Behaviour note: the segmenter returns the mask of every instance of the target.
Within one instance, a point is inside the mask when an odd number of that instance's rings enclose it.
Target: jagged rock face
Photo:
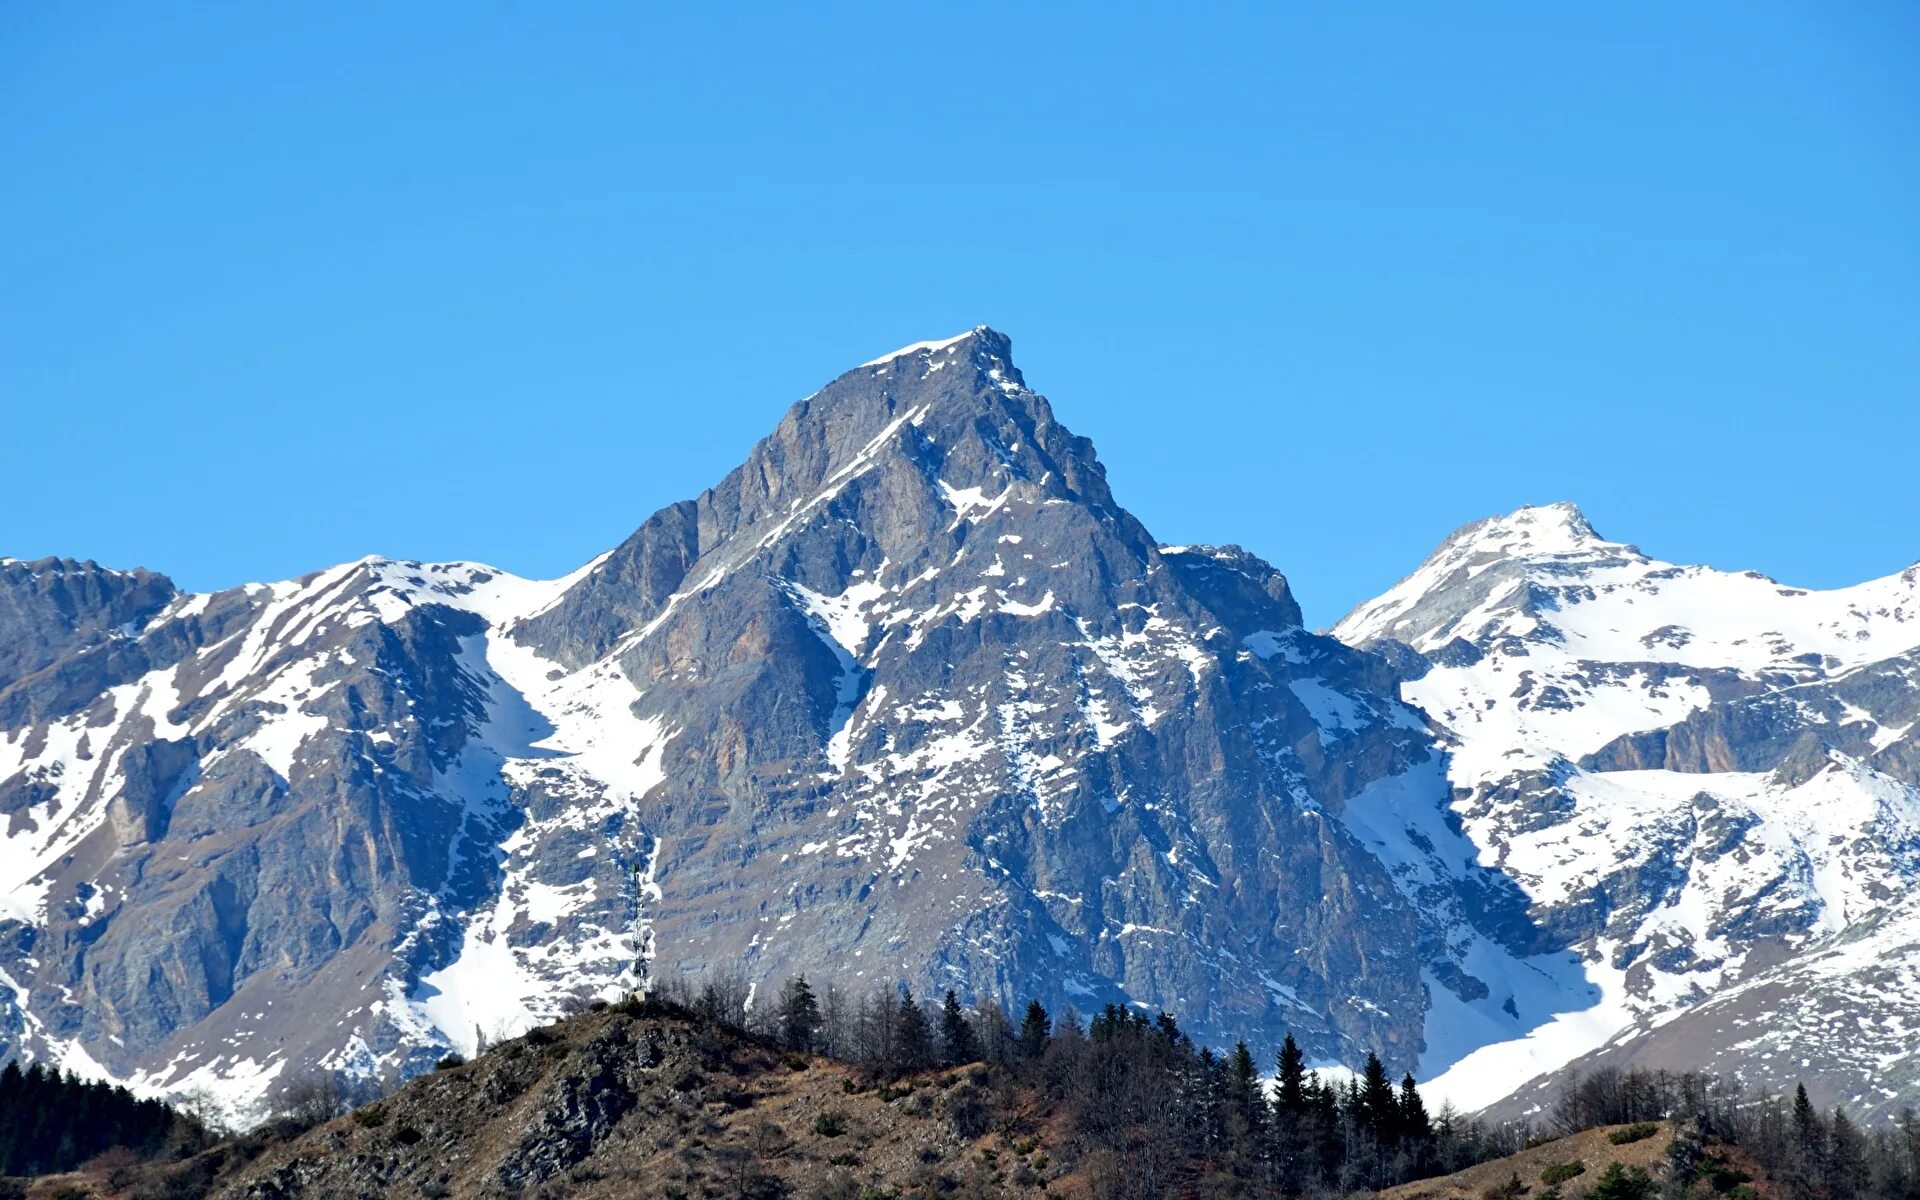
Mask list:
[[[11,559],[0,560],[0,693],[49,666],[127,635],[172,600],[176,591],[167,577],[144,571],[123,572],[102,568],[94,563],[48,558],[29,563]]]
[[[1201,1035],[1271,1045],[1288,1028],[1323,1058],[1414,1065],[1434,988],[1474,1005],[1486,1028],[1518,1034],[1544,1008],[1490,983],[1522,973],[1516,953],[1570,967],[1509,881],[1483,868],[1445,805],[1447,786],[1427,723],[1394,697],[1388,661],[1305,631],[1284,577],[1236,547],[1162,547],[1112,498],[1090,444],[1066,430],[1014,367],[1005,337],[984,329],[857,367],[798,405],[717,488],[652,516],[622,545],[567,579],[533,584],[475,564],[352,563],[292,582],[186,597],[159,583],[27,588],[4,575],[35,672],[0,692],[0,816],[6,819],[0,1027],[8,1048],[176,1092],[206,1086],[250,1096],[317,1064],[355,1076],[410,1071],[551,1014],[567,994],[620,991],[653,976],[738,968],[763,985],[793,974],[1092,1008],[1110,1002],[1170,1008]]]
[[[1344,991],[1418,1006],[1417,962],[1361,930],[1368,919],[1412,925],[1373,862],[1327,828],[1325,809],[1427,757],[1425,734],[1407,712],[1372,701],[1390,681],[1376,662],[1303,632],[1284,578],[1236,549],[1162,549],[1113,499],[1089,444],[1064,430],[1009,362],[1004,338],[985,332],[861,368],[797,406],[739,470],[697,502],[663,512],[513,636],[577,668],[617,670],[639,693],[634,713],[659,735],[662,785],[642,808],[661,845],[654,929],[663,972],[743,963],[760,979],[839,964],[842,975],[1092,1006],[1111,1000],[1172,1004],[1204,1027],[1254,1028],[1291,1002],[1325,1012]],[[1333,1029],[1385,1047],[1402,1047],[1407,1030],[1364,1010],[1333,1020]],[[1358,693],[1352,731],[1331,724],[1326,742],[1311,705],[1342,686]]]
[[[456,952],[462,920],[496,896],[520,846],[542,841],[553,803],[538,779],[511,796],[498,746],[511,743],[518,711],[497,701],[498,682],[468,655],[489,627],[478,613],[436,601],[478,602],[499,578],[480,568],[357,563],[287,584],[176,598],[112,644],[51,665],[7,695],[53,683],[18,709],[52,718],[9,728],[0,742],[0,812],[7,834],[0,1021],[12,1049],[177,1092],[207,1085],[257,1089],[294,1064],[417,1069],[432,1057],[406,994],[422,967]],[[624,936],[631,920],[624,897],[544,939],[562,957],[603,917]],[[83,706],[70,699],[74,676],[110,683]],[[572,862],[553,862],[538,879],[580,871]],[[620,891],[620,867],[602,869]],[[601,953],[625,966],[631,952]]]
[[[1669,565],[1599,537],[1575,509],[1557,504],[1470,526],[1449,539],[1416,574],[1341,622],[1335,635],[1383,651],[1403,672],[1402,695],[1445,729],[1455,810],[1476,846],[1529,894],[1534,921],[1578,947],[1597,1002],[1568,1005],[1526,1045],[1487,1046],[1440,1082],[1474,1103],[1498,1098],[1518,1075],[1550,1070],[1614,1041],[1591,1060],[1738,1069],[1762,1083],[1780,1083],[1778,1064],[1792,1063],[1817,1097],[1879,1109],[1914,1100],[1917,1065],[1904,1016],[1920,973],[1920,922],[1900,902],[1920,878],[1920,779],[1914,771],[1920,692],[1920,570],[1825,594],[1786,587],[1762,576]],[[1900,959],[1863,972],[1865,944]],[[1540,1097],[1531,1087],[1508,1106],[1516,1111]],[[1856,1009],[1886,1017],[1855,1024]]]

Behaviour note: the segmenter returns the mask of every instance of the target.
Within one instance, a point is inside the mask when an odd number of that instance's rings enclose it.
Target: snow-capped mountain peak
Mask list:
[[[1582,511],[1573,502],[1562,501],[1543,505],[1524,506],[1508,514],[1484,519],[1467,525],[1448,538],[1442,549],[1449,547],[1476,554],[1501,553],[1514,557],[1578,554],[1613,545],[1600,537]]]
[[[1536,922],[1571,937],[1603,999],[1522,1046],[1482,1048],[1448,1085],[1516,1069],[1550,1070],[1540,1046],[1562,1044],[1561,1062],[1635,1026],[1657,1027],[1748,975],[1844,931],[1874,908],[1869,896],[1899,896],[1920,883],[1920,724],[1920,571],[1826,592],[1785,586],[1761,574],[1665,563],[1598,535],[1571,505],[1529,508],[1461,529],[1412,575],[1338,624],[1336,636],[1386,651],[1404,670],[1401,694],[1446,730],[1456,810],[1483,860],[1497,863],[1529,893]],[[1825,1095],[1856,1098],[1843,1071]],[[1793,1057],[1823,1059],[1816,1046]]]
[[[1389,639],[1426,651],[1478,632],[1485,620],[1510,610],[1531,608],[1536,598],[1528,586],[1534,579],[1551,580],[1574,571],[1609,565],[1630,566],[1648,561],[1635,547],[1602,539],[1576,505],[1564,502],[1526,508],[1466,525],[1448,537],[1420,568],[1376,599],[1359,606],[1336,626],[1334,634],[1355,645]]]

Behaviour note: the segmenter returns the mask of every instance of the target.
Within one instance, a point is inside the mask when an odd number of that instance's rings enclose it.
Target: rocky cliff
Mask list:
[[[621,545],[565,580],[531,583],[482,566],[362,560],[285,583],[182,596],[162,579],[63,562],[7,565],[0,637],[20,666],[0,692],[0,814],[7,816],[0,1033],[7,1047],[173,1092],[212,1088],[243,1102],[317,1063],[351,1077],[406,1073],[549,1017],[568,994],[619,992],[650,976],[739,970],[758,985],[799,973],[1089,1009],[1111,1002],[1172,1009],[1202,1035],[1273,1043],[1290,1028],[1322,1059],[1417,1061],[1433,986],[1516,1034],[1536,1017],[1482,977],[1550,947],[1510,881],[1480,867],[1445,811],[1446,786],[1427,722],[1398,699],[1388,662],[1306,630],[1282,574],[1237,547],[1162,546],[1113,498],[1091,444],[1067,430],[1014,366],[1005,336],[981,329],[856,367],[795,406],[718,486],[650,517]]]

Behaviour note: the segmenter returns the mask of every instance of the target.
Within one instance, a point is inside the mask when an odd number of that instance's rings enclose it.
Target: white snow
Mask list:
[[[1521,772],[1555,772],[1568,808],[1544,820],[1506,800],[1457,804],[1474,855],[1519,882],[1537,905],[1581,905],[1593,889],[1625,870],[1673,879],[1670,889],[1613,916],[1607,935],[1580,945],[1581,963],[1570,975],[1559,960],[1516,967],[1485,947],[1474,973],[1493,988],[1490,998],[1466,1004],[1433,978],[1422,1071],[1440,1095],[1473,1109],[1645,1022],[1658,1023],[1739,983],[1747,948],[1723,931],[1730,914],[1782,921],[1790,943],[1842,931],[1885,907],[1876,897],[1920,885],[1920,871],[1901,847],[1920,844],[1920,792],[1843,756],[1802,784],[1789,786],[1766,772],[1592,771],[1572,765],[1626,734],[1668,728],[1712,702],[1705,672],[1737,673],[1763,688],[1835,674],[1920,647],[1920,571],[1827,592],[1788,588],[1762,576],[1664,564],[1627,545],[1604,540],[1567,504],[1528,509],[1463,529],[1408,578],[1340,623],[1334,633],[1351,643],[1392,636],[1430,653],[1462,638],[1481,649],[1478,662],[1435,665],[1401,692],[1451,732],[1447,782],[1464,796],[1504,787]],[[1409,808],[1364,795],[1350,802],[1341,818],[1397,871],[1418,880],[1435,869],[1417,843],[1441,844],[1442,829],[1401,830]],[[1842,720],[1866,726],[1875,747],[1892,743],[1866,712],[1847,705]],[[1609,964],[1631,944],[1642,965],[1633,979]],[[1673,969],[1654,967],[1648,946],[1685,950]],[[1338,726],[1352,715],[1323,702],[1315,718]],[[1506,992],[1514,997],[1522,1021],[1495,1007]],[[1550,986],[1532,987],[1537,966]]]
[[[900,357],[921,352],[935,352],[946,351],[987,328],[983,325],[945,339],[916,342],[883,355],[860,365],[860,369],[885,365]]]

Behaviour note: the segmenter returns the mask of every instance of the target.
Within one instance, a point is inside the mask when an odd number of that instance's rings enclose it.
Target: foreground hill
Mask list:
[[[987,1061],[905,1069],[797,1053],[671,1003],[630,1000],[531,1031],[467,1064],[451,1060],[391,1095],[333,1118],[282,1119],[193,1155],[142,1163],[125,1154],[33,1185],[38,1195],[136,1200],[358,1200],[379,1197],[687,1197],[1082,1196],[1104,1200],[1156,1200],[1169,1195],[1277,1197],[1397,1181],[1498,1152],[1499,1140],[1469,1121],[1434,1128],[1412,1090],[1397,1091],[1381,1077],[1347,1096],[1298,1074],[1268,1101],[1250,1063],[1197,1050],[1165,1014],[1155,1021],[1108,1009],[1084,1029],[1071,1023],[1051,1032],[1043,1015],[1023,1022],[1019,1036],[989,1042]],[[926,1059],[954,1058],[951,1045],[966,1021],[958,1017]],[[903,1008],[890,1043],[903,1054],[916,1044]]]
[[[962,1132],[965,1108],[983,1102],[971,1071],[928,1074],[882,1090],[845,1065],[809,1055],[786,1054],[684,1017],[612,1008],[539,1030],[464,1065],[436,1071],[391,1096],[271,1149],[212,1194],[244,1200],[475,1197],[561,1195],[589,1200],[646,1194],[772,1196],[945,1181],[999,1174],[981,1127]]]
[[[1580,1196],[1614,1164],[1645,1172],[1650,1180],[1663,1183],[1674,1132],[1668,1123],[1641,1125],[1607,1125],[1535,1143],[1516,1153],[1486,1161],[1451,1174],[1395,1186],[1378,1193],[1383,1200],[1478,1200],[1511,1188],[1514,1179],[1531,1195],[1557,1186],[1562,1197]],[[1579,1174],[1565,1174],[1574,1163],[1580,1167]]]

